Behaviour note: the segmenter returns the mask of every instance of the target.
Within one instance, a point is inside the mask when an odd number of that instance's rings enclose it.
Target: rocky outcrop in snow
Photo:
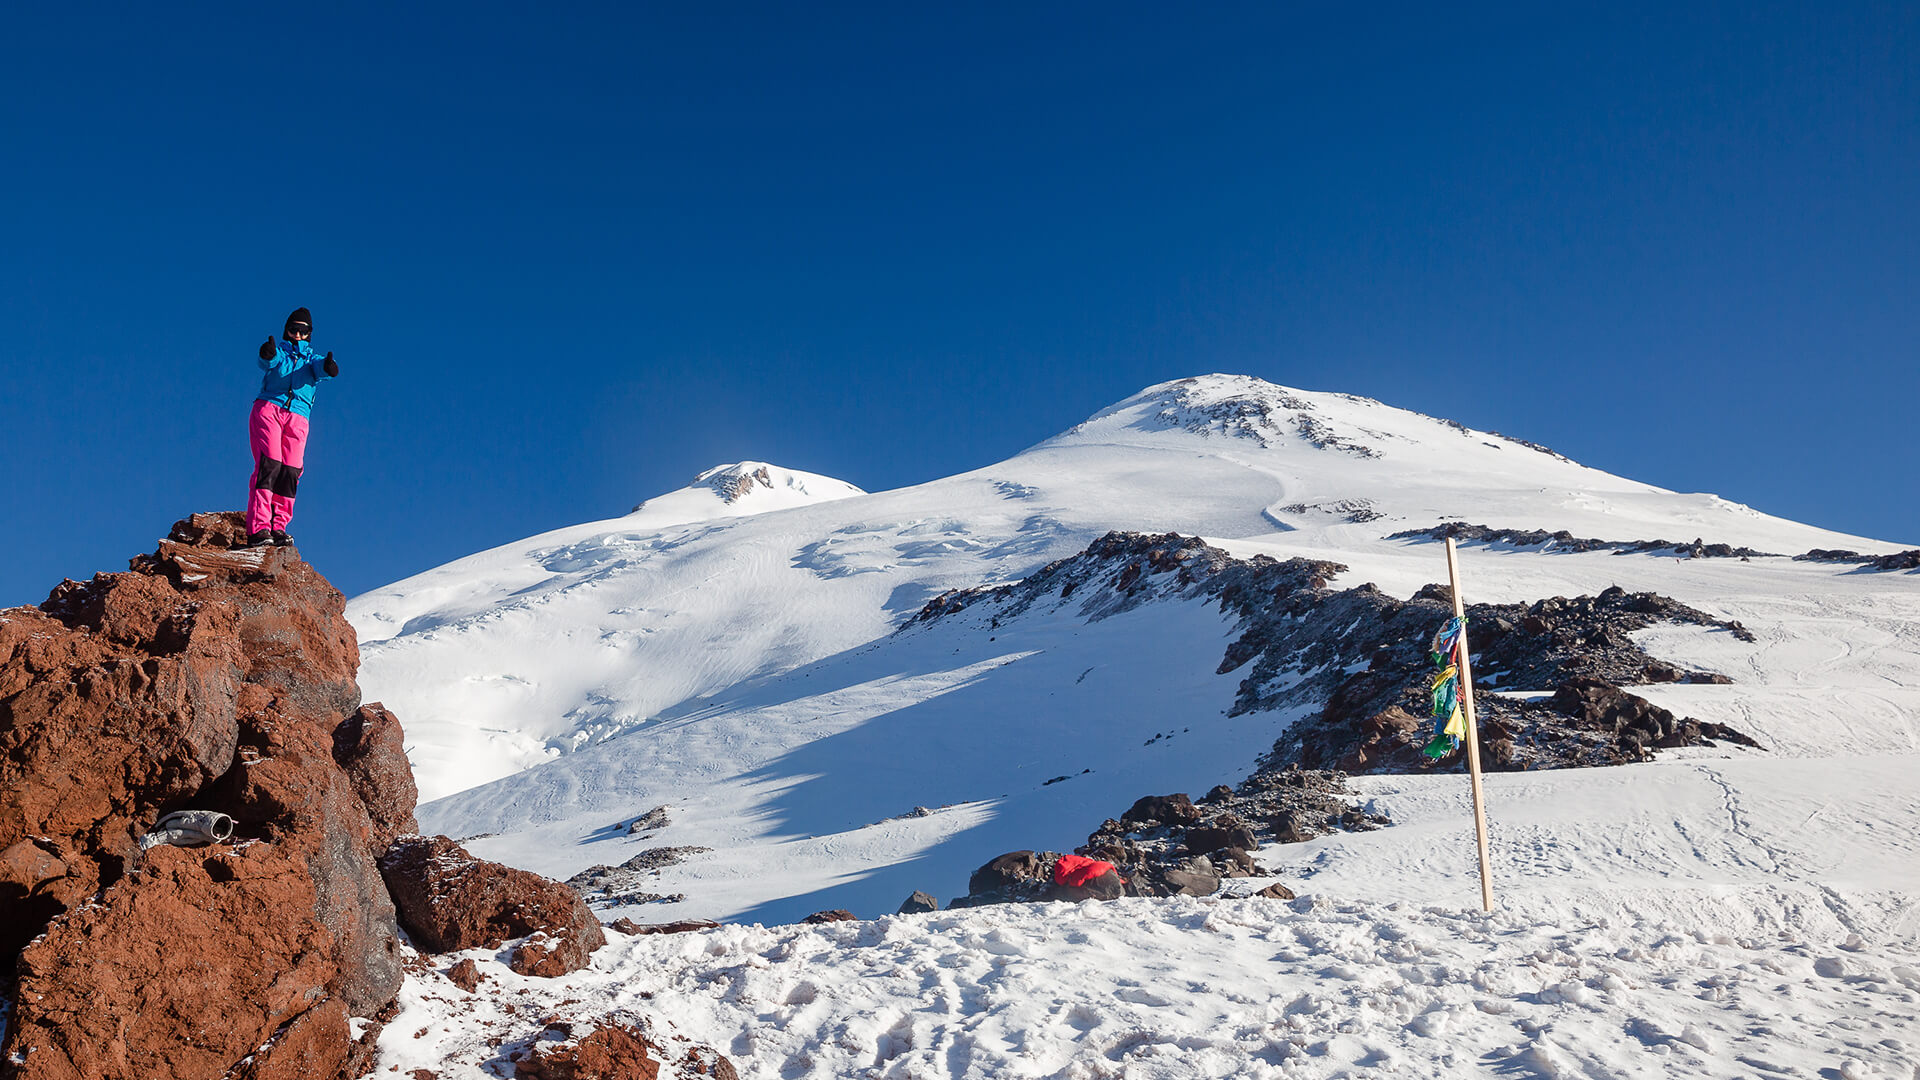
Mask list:
[[[1501,529],[1461,522],[1450,522],[1428,529],[1407,530],[1390,534],[1386,539],[1422,539],[1501,544],[1516,547],[1537,547],[1559,553],[1576,553],[1607,551],[1624,554],[1665,553],[1684,558],[1739,558],[1774,557],[1772,553],[1721,543],[1706,543],[1702,537],[1690,543],[1660,539],[1629,541],[1606,540],[1574,537],[1570,531]]]
[[[0,1074],[8,1080],[198,1080],[209,1077],[331,1077],[358,1072],[402,981],[396,909],[375,862],[399,836],[414,832],[415,791],[399,720],[380,705],[360,702],[357,643],[338,592],[290,547],[247,548],[240,514],[199,514],[177,523],[155,552],[132,559],[130,571],[63,583],[40,607],[0,611],[0,957],[15,973]],[[184,809],[225,814],[233,822],[232,836],[193,848],[141,841],[162,817]],[[598,924],[589,916],[570,941],[530,942],[522,949],[598,944]],[[564,962],[530,955],[529,969]]]
[[[1795,561],[1857,563],[1867,569],[1885,571],[1903,571],[1920,569],[1920,549],[1911,549],[1881,556],[1865,555],[1849,550],[1814,549],[1794,557]]]
[[[1243,670],[1233,714],[1309,705],[1316,710],[1290,728],[1263,760],[1268,769],[1290,765],[1355,772],[1404,772],[1433,767],[1417,752],[1431,733],[1427,716],[1428,642],[1453,611],[1446,586],[1429,585],[1407,601],[1388,596],[1369,583],[1338,591],[1329,584],[1346,567],[1311,559],[1237,558],[1194,537],[1113,532],[1014,585],[950,591],[929,601],[907,626],[973,611],[991,630],[1039,605],[1071,605],[1090,622],[1156,602],[1179,600],[1218,603],[1240,630],[1217,668],[1222,676]],[[1468,607],[1476,686],[1490,768],[1515,769],[1597,765],[1643,760],[1654,750],[1718,739],[1753,745],[1731,728],[1673,717],[1620,690],[1637,705],[1589,708],[1590,694],[1557,695],[1542,703],[1498,696],[1500,687],[1553,691],[1592,682],[1612,688],[1658,682],[1725,682],[1718,673],[1683,670],[1649,656],[1631,635],[1658,623],[1690,624],[1752,640],[1745,628],[1662,596],[1610,588],[1595,596]],[[1439,763],[1440,768],[1462,768],[1457,752]]]
[[[397,904],[401,921],[421,948],[434,952],[452,952],[475,948],[497,948],[510,939],[533,936],[515,949],[511,966],[522,974],[554,976],[585,967],[589,954],[606,942],[600,924],[573,889],[528,872],[473,857],[450,838],[411,836],[400,839],[381,858],[378,866]]]
[[[0,612],[0,844],[10,874],[0,894],[0,921],[20,955],[2,1073],[9,1077],[219,1077],[247,1057],[258,1075],[286,1075],[273,1062],[298,1060],[315,1075],[329,1075],[355,1052],[346,1019],[375,1016],[393,999],[401,977],[393,909],[372,862],[381,832],[411,822],[371,777],[406,772],[397,740],[350,741],[365,780],[359,785],[335,759],[336,730],[359,712],[356,641],[342,615],[343,597],[290,548],[245,548],[239,515],[195,515],[126,571],[62,584],[41,607]],[[197,849],[160,845],[141,853],[139,838],[162,814],[179,809],[219,810],[236,822],[231,841]]]
[[[1265,845],[1299,843],[1337,830],[1365,831],[1391,824],[1387,818],[1356,808],[1342,773],[1286,767],[1262,769],[1235,789],[1219,784],[1196,803],[1185,793],[1141,797],[1117,819],[1108,818],[1074,854],[1112,864],[1117,870],[1115,887],[1109,895],[1066,895],[1051,879],[1057,853],[1026,851],[1007,853],[976,870],[969,880],[969,892],[951,906],[972,907],[984,904],[1065,899],[1112,899],[1122,895],[1153,897],[1213,895],[1228,880],[1261,876],[1264,872],[1253,855]],[[1292,892],[1276,882],[1260,895],[1292,898]]]

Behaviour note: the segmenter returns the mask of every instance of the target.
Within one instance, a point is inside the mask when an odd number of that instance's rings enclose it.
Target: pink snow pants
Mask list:
[[[291,517],[299,479],[303,470],[304,452],[309,430],[309,419],[269,401],[255,400],[249,416],[249,442],[255,462],[246,517],[248,533],[286,529]]]

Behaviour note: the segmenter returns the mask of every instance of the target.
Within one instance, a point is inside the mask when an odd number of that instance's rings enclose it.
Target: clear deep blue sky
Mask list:
[[[572,6],[360,4],[288,17],[275,5],[14,5],[0,37],[0,451],[8,526],[0,536],[0,605],[39,601],[60,578],[119,568],[190,510],[240,507],[250,466],[244,431],[259,341],[305,304],[344,375],[321,389],[294,531],[305,554],[350,595],[488,546],[564,524],[615,515],[717,463],[759,458],[884,490],[978,467],[1017,452],[1150,383],[1210,371],[1243,372],[1301,388],[1352,392],[1547,444],[1585,463],[1673,489],[1713,491],[1771,513],[1897,542],[1920,543],[1913,420],[1920,389],[1920,8],[1912,3],[1524,6],[718,4]]]

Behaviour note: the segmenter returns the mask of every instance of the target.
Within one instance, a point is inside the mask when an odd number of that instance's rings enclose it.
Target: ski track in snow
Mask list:
[[[776,501],[727,504],[697,485],[623,518],[569,527],[481,553],[355,599],[348,612],[363,640],[362,686],[401,715],[424,796],[422,828],[470,837],[474,852],[560,878],[659,845],[714,847],[649,879],[686,901],[605,911],[645,921],[707,916],[741,923],[681,937],[614,938],[587,973],[532,981],[475,952],[514,1011],[468,997],[434,974],[408,976],[403,1014],[382,1035],[381,1073],[431,1067],[442,1077],[511,1075],[505,1057],[546,1015],[623,1017],[722,1050],[750,1077],[1634,1076],[1920,1078],[1920,577],[1778,558],[1692,559],[1463,545],[1464,587],[1474,601],[1517,602],[1622,588],[1660,592],[1751,629],[1755,643],[1697,627],[1655,626],[1636,636],[1651,655],[1735,682],[1634,687],[1655,704],[1752,734],[1767,749],[1690,748],[1641,766],[1487,776],[1497,911],[1481,915],[1466,782],[1454,774],[1356,777],[1358,798],[1393,827],[1261,850],[1258,861],[1303,900],[1145,900],[885,916],[913,888],[953,897],[973,867],[1012,848],[1069,849],[1140,795],[1237,781],[1300,710],[1224,717],[1241,674],[1213,674],[1234,628],[1217,608],[1170,600],[1090,623],[1068,602],[998,623],[971,612],[896,634],[901,623],[941,590],[1016,580],[1114,528],[1202,535],[1239,556],[1326,558],[1348,565],[1336,589],[1368,582],[1401,597],[1445,576],[1440,544],[1383,537],[1448,519],[1624,540],[1706,540],[1789,554],[1817,547],[1882,552],[1893,546],[1783,521],[1709,495],[1668,493],[1469,429],[1362,400],[1218,376],[1151,389],[1008,461],[971,473],[878,495],[770,466]],[[823,927],[759,926],[838,906],[878,919]],[[622,823],[665,804],[672,823],[629,838]]]

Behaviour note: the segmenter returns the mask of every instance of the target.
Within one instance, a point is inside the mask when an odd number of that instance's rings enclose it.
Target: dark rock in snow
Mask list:
[[[1909,570],[1920,569],[1920,549],[1912,549],[1887,555],[1873,556],[1846,550],[1831,550],[1815,549],[1801,555],[1794,556],[1795,561],[1854,563],[1873,570]]]
[[[1140,799],[1122,816],[1122,823],[1128,825],[1169,824],[1184,824],[1196,821],[1201,817],[1201,812],[1184,792],[1161,796],[1147,796]]]
[[[1047,884],[1051,883],[1051,869],[1059,854],[1051,852],[1017,851],[998,856],[970,874],[967,900],[971,906],[984,902],[1003,902],[1015,900],[1037,900]],[[962,906],[957,899],[951,906]]]
[[[929,894],[916,890],[902,903],[897,912],[899,914],[915,914],[933,912],[939,910],[939,903],[937,899]]]
[[[1288,764],[1358,773],[1464,768],[1460,753],[1432,764],[1418,752],[1430,736],[1427,647],[1434,632],[1452,615],[1450,591],[1431,584],[1404,602],[1366,584],[1335,592],[1327,582],[1345,567],[1311,560],[1236,559],[1196,538],[1114,532],[1014,585],[952,592],[933,600],[903,629],[986,605],[995,624],[1039,604],[1075,604],[1092,621],[1163,598],[1216,600],[1238,622],[1239,634],[1227,647],[1218,672],[1243,671],[1232,714],[1308,706],[1318,708],[1288,730],[1263,759],[1270,767]],[[1736,621],[1718,619],[1666,597],[1611,588],[1595,596],[1545,599],[1531,604],[1469,605],[1469,634],[1483,719],[1496,721],[1484,741],[1502,744],[1495,766],[1514,770],[1639,760],[1643,750],[1634,738],[1617,739],[1610,748],[1553,711],[1494,699],[1499,686],[1548,690],[1576,677],[1599,678],[1619,687],[1647,681],[1650,666],[1663,681],[1712,682],[1725,677],[1658,662],[1638,647],[1632,634],[1659,623],[1680,623],[1722,630],[1748,642],[1753,636]],[[1574,538],[1542,533],[1540,539],[1579,544]],[[1486,531],[1484,527],[1457,525],[1436,530]],[[1142,808],[1137,815],[1173,812]]]
[[[1051,882],[1051,869],[1059,854],[1053,852],[1017,851],[1000,855],[970,874],[968,894],[951,902],[949,909],[995,903],[1041,900],[1045,889]]]
[[[1225,797],[1210,800],[1206,819],[1186,824],[1108,819],[1076,853],[1112,862],[1126,881],[1127,895],[1163,896],[1187,893],[1206,886],[1207,879],[1252,876],[1260,871],[1250,852],[1262,844],[1298,843],[1337,830],[1363,831],[1389,824],[1385,818],[1365,814],[1354,807],[1342,773],[1285,767],[1262,769]]]
[[[1239,823],[1236,817],[1229,823],[1221,824],[1218,820],[1206,826],[1191,828],[1185,833],[1184,842],[1187,850],[1195,854],[1209,854],[1223,848],[1237,848],[1245,850],[1256,850],[1259,845],[1252,827]],[[1222,815],[1229,818],[1233,815]]]
[[[1452,522],[1422,530],[1408,530],[1391,534],[1387,539],[1422,539],[1440,541],[1451,537],[1457,541],[1525,547],[1542,546],[1549,551],[1572,553],[1611,551],[1621,554],[1670,553],[1676,557],[1697,558],[1730,558],[1777,557],[1770,553],[1722,544],[1707,544],[1701,537],[1690,543],[1661,540],[1618,541],[1576,538],[1566,531],[1498,529],[1461,522]]]
[[[595,865],[574,875],[565,882],[592,905],[604,907],[636,904],[667,900],[667,896],[646,891],[640,887],[657,875],[660,870],[680,863],[692,856],[709,852],[709,848],[696,846],[650,848],[638,853],[619,866]]]
[[[671,821],[668,806],[662,805],[654,808],[625,824],[624,830],[627,835],[637,835],[659,830],[669,825]]]
[[[857,921],[857,917],[849,911],[842,909],[834,909],[813,913],[801,920],[803,924],[816,925],[849,921]]]
[[[1203,856],[1197,856],[1183,864],[1165,869],[1160,873],[1160,880],[1172,888],[1174,895],[1207,896],[1218,890],[1222,879],[1214,869],[1210,861]]]
[[[509,968],[521,975],[553,978],[586,968],[590,961],[590,954],[594,948],[582,934],[570,932],[552,933],[542,930],[535,932],[513,948],[509,957]],[[597,937],[604,944],[604,933]]]

